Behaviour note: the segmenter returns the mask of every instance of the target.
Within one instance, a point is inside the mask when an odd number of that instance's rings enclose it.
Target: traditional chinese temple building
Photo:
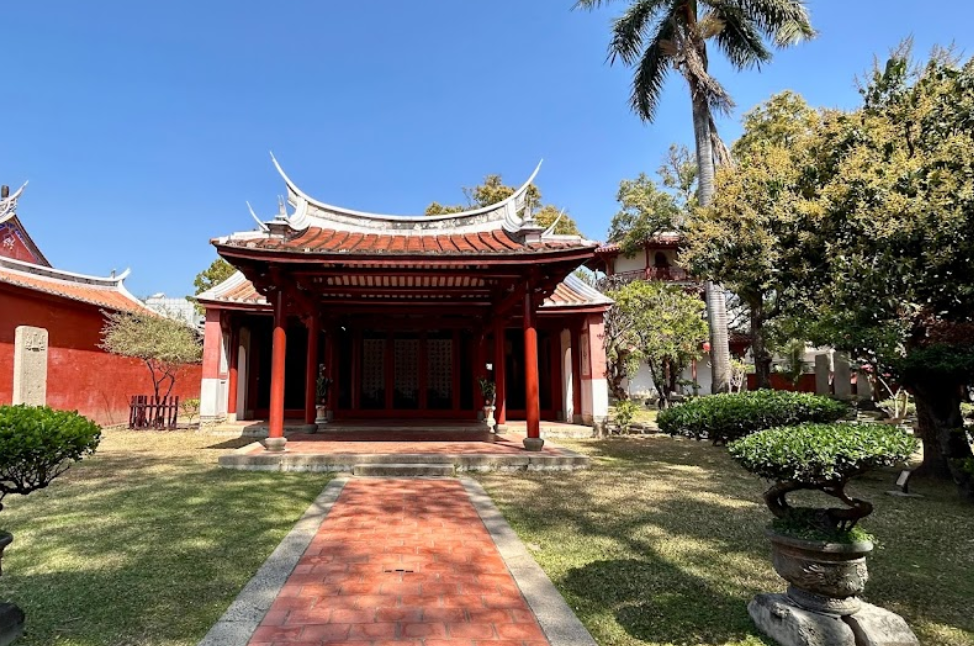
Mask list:
[[[602,341],[603,317],[611,302],[572,273],[591,258],[598,244],[578,236],[557,235],[535,223],[525,194],[538,171],[508,199],[490,206],[444,216],[392,216],[360,212],[327,204],[307,195],[291,181],[274,160],[287,188],[287,207],[282,203],[279,215],[255,229],[212,240],[219,254],[239,270],[234,276],[198,297],[206,312],[201,412],[204,420],[269,419],[270,447],[282,448],[285,418],[315,422],[316,379],[321,369],[330,380],[328,405],[334,420],[393,419],[475,421],[484,402],[477,384],[482,377],[497,383],[497,423],[524,418],[529,438],[538,438],[541,419],[591,423],[606,417],[608,404]]]

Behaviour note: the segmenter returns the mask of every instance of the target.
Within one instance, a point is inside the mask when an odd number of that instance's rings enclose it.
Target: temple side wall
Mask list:
[[[127,424],[131,396],[153,394],[152,381],[147,367],[141,361],[109,354],[98,347],[105,320],[98,307],[43,295],[35,291],[1,286],[0,291],[0,404],[12,404],[16,327],[26,325],[48,330],[47,405],[59,410],[75,410],[103,425]],[[200,391],[201,365],[188,365],[180,369],[172,395],[185,399],[197,397]]]

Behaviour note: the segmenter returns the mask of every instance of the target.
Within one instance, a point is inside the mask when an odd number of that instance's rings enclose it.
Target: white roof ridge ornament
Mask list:
[[[18,190],[8,197],[0,199],[0,222],[5,221],[8,217],[16,214],[17,203],[19,198],[28,184],[29,180],[24,182]]]
[[[502,221],[504,229],[514,233],[520,229],[522,222],[516,213],[524,207],[526,194],[540,170],[544,160],[540,161],[526,182],[507,198],[497,203],[457,213],[435,216],[418,215],[408,216],[372,213],[335,206],[312,198],[298,187],[288,176],[271,151],[272,162],[286,184],[288,191],[288,202],[296,209],[291,221],[292,226],[299,231],[313,224],[321,225],[323,221],[344,230],[353,228],[366,230],[385,229],[397,229],[397,233],[407,235],[409,230],[419,230],[444,231],[453,228],[478,229],[485,230],[484,224],[489,222]]]
[[[565,210],[563,208],[557,217],[554,221],[542,234],[542,238],[548,237],[554,234],[555,229],[565,214]]]
[[[246,204],[250,213],[250,214],[257,224],[261,232],[268,232],[269,230],[266,224],[257,216],[250,203],[246,200]]]

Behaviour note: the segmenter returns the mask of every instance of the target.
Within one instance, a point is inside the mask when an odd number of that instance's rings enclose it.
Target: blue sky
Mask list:
[[[138,295],[192,293],[192,277],[215,257],[209,238],[252,227],[245,200],[268,219],[284,186],[269,161],[271,149],[295,182],[317,199],[357,209],[400,214],[419,214],[430,201],[461,202],[461,186],[473,186],[487,173],[501,173],[509,184],[521,184],[541,157],[546,161],[538,182],[546,200],[567,209],[587,235],[601,240],[616,209],[615,194],[619,180],[655,170],[670,142],[692,143],[688,98],[680,79],[671,77],[656,124],[643,124],[628,110],[629,70],[605,63],[610,19],[626,5],[621,0],[596,13],[571,11],[572,0],[362,0],[342,3],[323,0],[255,1],[5,0],[0,15],[5,36],[0,56],[0,184],[31,182],[18,210],[34,238],[57,268],[100,275],[130,267],[129,288]],[[778,91],[795,89],[815,105],[854,107],[859,99],[853,79],[904,37],[913,35],[918,53],[952,42],[974,54],[974,2],[947,0],[932,4],[918,0],[809,0],[819,39],[782,53],[765,70],[734,73],[718,59],[713,70],[730,90],[740,108],[720,125],[728,142],[738,134],[740,113]]]

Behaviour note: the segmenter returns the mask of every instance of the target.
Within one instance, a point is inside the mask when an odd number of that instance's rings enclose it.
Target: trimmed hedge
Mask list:
[[[18,406],[0,406],[0,501],[8,494],[26,494],[45,487],[68,468],[70,464],[94,453],[101,436],[101,429],[97,424],[75,412],[57,411],[45,406],[38,407]]]
[[[779,482],[795,483],[815,488],[825,483],[841,483],[874,467],[893,466],[907,460],[918,448],[917,438],[894,426],[879,424],[836,423],[832,424],[810,424],[765,430],[733,442],[728,447],[731,456],[749,472],[762,478]]]
[[[729,442],[758,431],[781,426],[789,426],[805,423],[830,423],[841,419],[848,411],[848,405],[830,398],[806,393],[767,390],[713,395],[695,399],[660,412],[657,422],[661,430],[672,435],[683,435],[696,439],[710,439],[716,444]]]

